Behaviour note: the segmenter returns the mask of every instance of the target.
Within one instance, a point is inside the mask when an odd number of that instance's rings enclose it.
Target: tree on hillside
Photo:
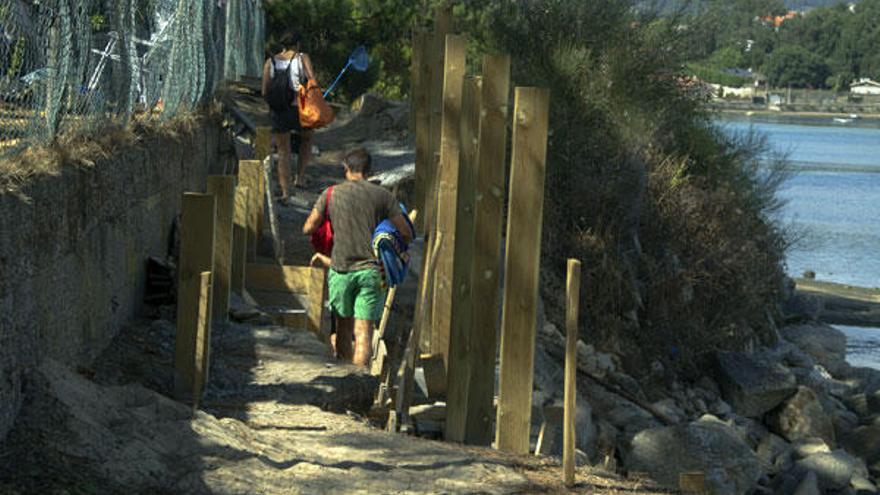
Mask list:
[[[830,69],[823,58],[799,46],[786,46],[774,51],[769,57],[763,69],[771,84],[777,87],[816,88],[824,87],[831,73]]]

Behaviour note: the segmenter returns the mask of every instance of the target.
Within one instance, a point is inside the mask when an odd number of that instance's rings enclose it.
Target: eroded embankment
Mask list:
[[[206,176],[213,170],[222,170],[225,162],[224,150],[231,150],[218,119],[208,117],[188,118],[187,125],[140,129],[144,132],[121,132],[127,139],[115,141],[112,152],[91,154],[87,151],[101,151],[103,136],[82,139],[82,146],[57,145],[44,151],[30,149],[14,164],[0,169],[20,172],[16,187],[0,187],[0,375],[0,442],[6,436],[22,403],[22,374],[46,356],[73,366],[89,362],[109,343],[116,331],[139,311],[144,284],[145,260],[150,256],[167,256],[173,223],[179,212],[182,191],[203,191]],[[52,167],[40,160],[55,161]]]

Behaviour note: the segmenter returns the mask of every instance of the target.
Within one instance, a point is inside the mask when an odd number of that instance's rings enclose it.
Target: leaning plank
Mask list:
[[[280,230],[273,200],[272,199],[272,188],[270,168],[271,166],[271,158],[267,157],[263,163],[263,175],[264,179],[263,183],[267,185],[264,196],[267,207],[267,211],[271,237],[273,241],[273,257],[278,263],[283,265],[283,242],[280,236]]]
[[[322,327],[325,307],[325,299],[327,279],[327,271],[323,269],[310,267],[309,277],[308,300],[308,329],[323,339],[324,336]]]
[[[214,262],[214,240],[215,200],[213,195],[206,194],[186,193],[183,195],[181,219],[181,241],[178,277],[177,331],[175,341],[175,366],[174,379],[176,396],[182,400],[193,400],[192,392],[196,386],[196,354],[198,346],[203,346],[205,356],[209,355],[210,331],[200,337],[198,330],[199,324],[199,304],[202,286],[201,274],[212,270]],[[208,306],[208,320],[204,327],[210,329],[210,296]]]
[[[542,88],[517,88],[515,94],[512,162],[511,167],[509,208],[503,300],[499,397],[496,425],[496,442],[499,449],[525,455],[529,450],[538,290],[548,124],[549,91]]]

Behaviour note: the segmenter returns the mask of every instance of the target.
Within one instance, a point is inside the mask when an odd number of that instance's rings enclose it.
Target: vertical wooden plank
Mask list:
[[[444,109],[444,86],[446,38],[453,30],[452,6],[447,4],[439,7],[435,10],[434,29],[427,41],[426,71],[429,113],[429,126],[426,177],[426,187],[424,207],[424,230],[426,234],[426,238],[430,238],[435,229],[436,223],[437,202],[442,125]],[[431,311],[431,302],[428,302],[428,310]]]
[[[247,246],[247,260],[250,262],[256,261],[257,246],[261,235],[259,228],[259,218],[262,217],[263,211],[262,191],[261,186],[263,175],[262,162],[254,160],[242,160],[239,165],[239,183],[248,189]]]
[[[468,404],[468,414],[465,443],[478,445],[490,445],[493,435],[491,424],[494,415],[495,371],[497,352],[499,289],[499,279],[505,182],[505,158],[507,149],[508,107],[510,72],[510,57],[506,55],[486,55],[483,64],[479,156],[476,174],[476,189],[474,215],[475,246],[472,295],[479,304],[480,310],[474,312],[471,336],[473,340]]]
[[[197,336],[194,357],[194,365],[195,369],[192,394],[194,407],[196,410],[208,379],[207,373],[209,364],[208,348],[210,332],[209,326],[212,285],[212,272],[202,272],[200,276],[198,310]]]
[[[212,270],[212,314],[214,321],[228,322],[229,305],[231,289],[231,277],[233,221],[235,206],[235,178],[231,176],[208,176],[207,181],[207,192],[215,197],[216,212],[214,246],[214,266]]]
[[[233,241],[231,261],[231,274],[230,287],[233,292],[241,294],[245,286],[245,268],[247,263],[248,213],[248,208],[249,188],[242,186],[237,186],[235,193],[235,207],[233,223]]]
[[[262,161],[271,154],[272,140],[271,128],[269,127],[261,126],[256,128],[256,131],[254,141],[254,160]]]
[[[214,262],[213,250],[214,242],[215,200],[213,195],[206,194],[184,193],[182,204],[181,223],[180,258],[178,268],[178,278],[177,332],[175,340],[175,394],[182,400],[190,399],[195,386],[196,372],[196,354],[197,346],[209,341],[209,336],[200,338],[198,333],[201,274],[212,270]],[[210,335],[210,311],[206,327]]]
[[[499,400],[496,425],[496,441],[499,449],[526,455],[529,450],[530,424],[540,258],[548,123],[549,90],[541,88],[521,88],[515,90],[514,119],[505,267],[505,281],[503,295]]]
[[[466,52],[466,38],[458,35],[447,35],[444,74],[443,101],[443,123],[441,131],[441,155],[437,191],[438,197],[436,217],[436,233],[442,233],[446,240],[439,253],[434,282],[434,294],[432,308],[432,325],[431,349],[433,354],[442,354],[447,365],[451,319],[452,272],[455,249],[455,238],[458,178],[459,172],[461,101]]]
[[[430,88],[431,68],[428,64],[428,49],[431,38],[424,30],[417,30],[413,32],[411,95],[411,105],[413,116],[413,131],[415,135],[415,162],[416,166],[415,175],[414,203],[417,209],[424,211],[425,206],[428,175],[433,171],[429,157],[430,129]],[[417,225],[417,230],[422,230],[424,215]]]
[[[563,466],[563,479],[566,487],[572,487],[575,483],[575,448],[576,440],[575,433],[576,409],[577,347],[579,328],[578,324],[581,270],[581,264],[579,260],[569,259],[567,264],[566,309],[566,346],[564,396]]]
[[[308,312],[308,329],[320,337],[323,337],[322,332],[322,326],[324,311],[324,297],[326,284],[327,270],[320,268],[311,268],[310,272],[308,298],[309,303]]]
[[[271,155],[272,147],[272,135],[270,127],[261,126],[256,128],[254,143],[254,158],[258,161],[262,162]],[[263,199],[268,192],[271,201],[271,193],[268,180],[261,179],[259,182],[260,188],[259,196],[261,199],[259,213],[257,217],[257,231],[261,233],[264,227],[265,219],[263,215],[265,208]],[[272,161],[270,158],[270,168]]]
[[[474,212],[476,168],[478,168],[482,78],[477,76],[465,77],[463,88],[460,133],[460,161],[457,185],[457,199],[455,232],[454,236],[455,242],[452,276],[451,319],[447,374],[447,400],[445,430],[446,441],[465,442],[469,405],[469,388],[473,359],[472,350],[475,343],[470,339],[473,328],[473,306],[472,279],[474,264]]]

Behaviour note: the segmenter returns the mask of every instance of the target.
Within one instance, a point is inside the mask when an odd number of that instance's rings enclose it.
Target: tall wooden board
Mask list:
[[[455,239],[458,177],[459,171],[461,104],[463,80],[465,70],[466,38],[459,35],[447,35],[444,75],[443,104],[443,123],[441,131],[441,154],[437,191],[438,197],[436,217],[436,233],[442,233],[445,240],[439,254],[434,282],[434,294],[432,308],[432,327],[431,348],[433,354],[442,354],[445,362],[448,358],[449,337],[451,324],[452,272],[456,244]]]
[[[231,260],[231,274],[230,287],[233,292],[241,295],[245,285],[245,267],[247,262],[248,216],[248,208],[249,188],[242,186],[237,186],[235,193],[235,207],[233,223],[233,240]]]
[[[549,90],[541,88],[519,88],[515,90],[513,144],[508,215],[504,288],[503,297],[499,398],[496,426],[496,441],[499,449],[527,455],[529,447],[538,290],[548,124]]]
[[[233,242],[233,220],[235,209],[235,178],[231,176],[208,176],[207,181],[207,193],[215,196],[216,212],[214,246],[214,266],[212,270],[212,314],[214,321],[224,322],[228,321],[229,305],[231,289],[232,250]]]
[[[471,346],[471,366],[465,443],[478,445],[489,445],[493,437],[491,426],[494,414],[495,372],[497,349],[499,290],[499,276],[505,183],[505,158],[507,149],[508,107],[510,72],[510,57],[506,55],[488,55],[483,60],[482,105],[474,216],[475,226],[475,247],[473,277],[473,299],[479,302],[480,311],[474,311],[471,337],[476,344]]]
[[[464,442],[467,424],[470,377],[473,364],[473,349],[480,342],[472,342],[474,300],[472,290],[472,278],[474,266],[474,211],[476,170],[478,166],[481,104],[482,77],[470,76],[465,78],[463,88],[460,133],[460,161],[457,185],[457,200],[455,230],[455,245],[452,275],[451,324],[448,358],[445,436],[447,441]]]
[[[192,392],[196,386],[196,352],[199,345],[203,349],[202,356],[208,356],[210,352],[210,296],[208,303],[208,321],[205,326],[208,330],[205,335],[199,336],[199,307],[202,273],[212,271],[214,262],[215,200],[212,194],[183,193],[180,235],[180,257],[178,267],[178,278],[177,332],[175,339],[175,370],[174,375],[175,393],[179,399],[192,399]]]

